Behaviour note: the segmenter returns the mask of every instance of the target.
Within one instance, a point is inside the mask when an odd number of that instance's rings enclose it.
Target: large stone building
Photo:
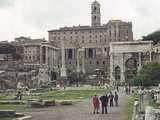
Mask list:
[[[101,24],[101,19],[100,4],[96,1],[94,1],[91,5],[91,26],[82,26],[64,27],[57,29],[50,30],[48,31],[49,35],[49,41],[50,41],[54,42],[57,46],[61,47],[61,43],[63,42],[64,43],[65,51],[65,60],[66,68],[72,70],[79,72],[81,71],[85,73],[91,73],[96,69],[100,69],[106,72],[106,71],[109,72],[109,43],[111,42],[128,41],[132,41],[133,39],[132,24],[131,22],[124,22],[120,20],[111,20],[106,24]]]
[[[47,67],[47,68],[51,69],[58,68],[58,57],[57,57],[59,53],[58,51],[60,50],[56,47],[56,46],[51,43],[46,41],[47,40],[41,39],[33,39],[26,37],[18,37],[20,38],[16,38],[14,43],[21,44],[21,45],[23,48],[23,61],[25,66],[31,68],[31,69],[34,68],[39,67],[41,65],[46,65]]]

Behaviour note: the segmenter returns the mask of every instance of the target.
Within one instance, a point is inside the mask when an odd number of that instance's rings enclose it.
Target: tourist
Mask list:
[[[125,87],[126,89],[125,88],[126,94],[128,94],[128,90],[129,91],[127,86]]]
[[[116,107],[118,107],[118,95],[116,91],[115,94],[114,99]]]
[[[153,101],[154,99],[154,90],[151,91],[151,97]]]
[[[142,87],[139,91],[139,103],[140,109],[139,107],[140,111],[142,111],[144,110],[144,89]]]
[[[99,111],[99,106],[100,102],[99,104],[99,99],[96,94],[94,97],[93,95],[93,100],[94,112],[93,111],[94,115],[96,112],[98,115]]]
[[[119,86],[117,84],[116,89],[118,93],[119,91]]]
[[[22,93],[23,92],[19,91],[18,92],[16,95],[16,100],[22,100]]]
[[[113,107],[114,106],[113,102],[114,96],[111,91],[109,97],[110,103],[110,107]]]
[[[23,96],[22,92],[19,92],[19,100],[22,100],[22,96]]]
[[[129,83],[128,92],[129,96],[131,92],[131,85]]]
[[[102,109],[102,114],[105,114],[103,113],[107,114],[108,113],[107,109],[108,101],[108,96],[107,95],[107,94],[100,97],[101,103],[102,107],[101,105]]]

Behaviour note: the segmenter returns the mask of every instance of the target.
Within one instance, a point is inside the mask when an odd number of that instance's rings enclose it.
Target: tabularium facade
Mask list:
[[[84,26],[62,27],[58,29],[49,30],[48,33],[49,37],[49,41],[54,42],[57,46],[61,47],[63,41],[65,49],[65,64],[66,68],[71,70],[72,71],[76,71],[80,72],[81,71],[84,73],[91,73],[96,69],[100,69],[104,71],[105,72],[109,72],[109,43],[112,42],[129,41],[133,41],[132,23],[130,22],[124,22],[120,20],[111,20],[106,24],[101,25],[101,20],[100,3],[96,1],[94,1],[91,5],[91,25],[85,26]],[[80,53],[79,49],[83,49],[82,53]]]

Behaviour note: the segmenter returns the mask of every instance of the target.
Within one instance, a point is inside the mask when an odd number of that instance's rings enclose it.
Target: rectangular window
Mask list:
[[[88,53],[89,58],[93,58],[93,49],[91,48],[89,48]]]
[[[73,53],[72,49],[69,49],[68,52],[68,59],[72,59],[73,57]]]
[[[109,31],[109,35],[111,38],[111,31]]]

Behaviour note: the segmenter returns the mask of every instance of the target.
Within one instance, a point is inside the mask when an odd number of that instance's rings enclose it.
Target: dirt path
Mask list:
[[[127,101],[129,97],[123,93],[119,93],[120,101],[119,100],[120,106],[118,107],[108,108],[108,114],[93,114],[92,111],[92,106],[91,101],[87,100],[82,102],[77,103],[71,106],[58,106],[50,108],[41,109],[28,113],[26,113],[30,115],[34,117],[33,118],[32,120],[122,120],[123,116],[124,115],[123,110]]]

